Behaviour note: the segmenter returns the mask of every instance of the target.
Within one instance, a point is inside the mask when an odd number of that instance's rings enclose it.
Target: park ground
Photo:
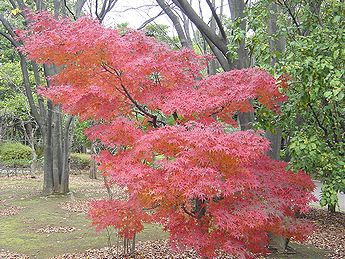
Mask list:
[[[96,232],[87,215],[88,204],[90,200],[107,198],[108,194],[101,179],[90,180],[86,174],[71,175],[71,193],[65,196],[57,196],[43,197],[40,193],[43,178],[39,175],[34,178],[27,176],[0,176],[0,258],[115,258],[121,253],[120,242],[113,230]],[[295,249],[295,253],[284,255],[269,255],[268,258],[345,258],[345,213],[336,213],[332,215],[324,210],[314,208],[305,218],[315,224],[315,231],[309,239],[303,244],[291,243],[291,247]],[[169,248],[166,241],[168,234],[162,231],[161,227],[157,225],[146,225],[144,231],[138,235],[136,249],[138,254],[137,258],[197,258],[192,250],[181,254],[173,253]],[[114,195],[119,196],[123,195],[122,190],[114,189]]]

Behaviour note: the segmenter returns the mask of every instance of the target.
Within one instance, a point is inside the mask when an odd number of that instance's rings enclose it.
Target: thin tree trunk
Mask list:
[[[52,112],[53,107],[52,102],[48,100],[47,103],[47,113],[46,130],[44,130],[45,134],[42,134],[44,139],[43,143],[44,147],[44,179],[43,194],[45,195],[49,195],[53,193],[54,192],[53,171],[53,155],[52,144],[53,146],[52,139],[52,116],[53,110]]]
[[[89,178],[92,179],[97,179],[97,166],[96,162],[93,157],[95,154],[96,156],[96,151],[95,144],[93,141],[91,144],[91,158],[89,174]]]
[[[60,117],[59,110],[57,106],[54,107],[53,116],[52,134],[53,166],[53,188],[55,193],[60,193],[61,175],[62,173],[61,168],[62,170],[61,161],[61,146]]]
[[[63,134],[62,137],[61,141],[63,144],[61,152],[62,162],[61,187],[60,190],[61,193],[68,193],[69,191],[69,173],[70,165],[69,167],[70,147],[72,142],[73,130],[73,126],[74,118],[73,116],[69,116],[66,121],[65,128],[66,129],[62,129]]]

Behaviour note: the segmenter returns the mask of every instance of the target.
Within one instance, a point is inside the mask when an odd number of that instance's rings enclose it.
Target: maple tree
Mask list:
[[[268,232],[301,240],[307,236],[311,227],[302,220],[295,217],[295,213],[307,211],[314,185],[308,175],[300,170],[298,174],[285,170],[287,163],[272,160],[268,157],[269,143],[260,132],[237,130],[235,118],[237,112],[253,111],[251,101],[255,99],[268,108],[275,110],[284,98],[275,79],[265,71],[257,68],[235,70],[211,76],[202,75],[209,57],[198,56],[192,50],[184,49],[177,51],[137,31],[128,30],[124,35],[113,29],[104,27],[87,16],[74,21],[64,19],[58,20],[47,13],[30,14],[31,22],[27,31],[18,32],[25,45],[21,49],[30,58],[44,64],[54,64],[60,67],[60,72],[50,78],[50,88],[41,88],[40,93],[63,107],[65,111],[78,116],[83,120],[91,119],[99,123],[86,130],[86,135],[92,140],[99,139],[106,148],[98,155],[99,169],[109,178],[109,183],[125,187],[128,193],[128,200],[93,201],[89,214],[98,230],[113,225],[124,238],[132,238],[143,229],[143,222],[161,223],[170,234],[171,245],[176,248],[194,248],[200,255],[213,257],[218,250],[242,257],[249,257],[254,253],[267,253]]]

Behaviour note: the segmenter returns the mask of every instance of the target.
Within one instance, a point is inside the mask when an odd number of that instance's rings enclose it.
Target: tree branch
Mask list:
[[[11,25],[5,17],[0,13],[0,20],[1,22],[8,32],[13,39],[17,37],[17,36],[14,31],[14,30]]]
[[[67,3],[67,2],[68,1],[64,0],[64,5],[68,11],[72,16],[74,20],[78,20],[77,19],[75,15],[68,6]]]
[[[202,34],[207,43],[214,54],[222,67],[224,71],[228,71],[232,68],[230,63],[224,56],[221,52],[210,40],[206,35]]]
[[[173,12],[170,7],[170,6],[167,5],[164,0],[156,0],[159,5],[167,15],[173,23],[175,29],[177,33],[182,46],[188,48],[192,48],[192,46],[191,42],[188,41],[184,31],[180,23],[178,18]]]
[[[182,210],[188,215],[194,218],[198,218],[191,212],[190,212],[186,209],[184,204],[182,205],[181,206]]]
[[[207,3],[210,9],[219,29],[223,39],[226,41],[227,37],[223,26],[221,21],[214,7],[210,1],[211,0],[206,0]]]
[[[226,39],[221,38],[203,21],[198,15],[189,3],[185,0],[173,0],[173,2],[181,8],[181,9],[195,25],[202,33],[206,35],[209,39],[222,53],[225,57],[227,56],[227,52],[228,52]]]
[[[86,0],[77,0],[75,6],[75,15],[77,18],[80,17],[82,10],[82,9],[85,4]]]
[[[329,147],[332,148],[332,144],[330,142],[328,138],[328,133],[327,129],[323,126],[318,117],[318,116],[310,103],[308,103],[308,106],[312,112],[313,115],[316,121],[318,126],[321,128],[324,133],[325,139]]]
[[[144,28],[150,23],[160,16],[164,13],[163,10],[160,12],[155,16],[150,18],[141,24],[137,29],[138,30],[142,30]]]
[[[285,0],[282,0],[283,3],[280,2],[280,0],[276,1],[281,5],[285,6],[289,14],[292,19],[294,24],[296,25],[299,35],[303,35],[301,30],[300,28],[300,24],[298,23],[296,18],[294,14],[293,14],[291,9]]]
[[[33,115],[41,129],[43,129],[43,121],[41,115],[38,111],[34,101],[33,95],[30,83],[27,65],[25,57],[21,54],[19,52],[21,69],[22,72],[24,84],[26,95],[27,96],[30,107],[31,110]]]
[[[110,73],[116,76],[120,82],[120,85],[125,95],[134,105],[137,109],[145,115],[152,119],[152,123],[155,128],[158,127],[157,122],[157,116],[147,111],[133,98],[125,86],[123,85],[121,77],[121,73],[115,69],[108,65],[104,63],[103,66],[104,69]],[[164,122],[160,121],[158,122],[165,124]],[[108,68],[112,69],[114,71],[109,70]],[[117,90],[119,90],[118,87]]]
[[[39,70],[38,66],[36,62],[32,61],[32,64],[36,86],[37,87],[41,85],[41,79],[39,74]],[[42,116],[42,118],[46,118],[46,110],[44,105],[44,101],[42,97],[43,96],[38,95],[38,102],[39,112]]]
[[[0,31],[0,35],[1,35],[7,39],[15,48],[18,47],[19,47],[19,43],[16,42],[10,35]]]

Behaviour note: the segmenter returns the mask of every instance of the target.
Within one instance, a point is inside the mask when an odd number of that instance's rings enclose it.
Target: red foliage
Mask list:
[[[303,172],[295,173],[285,170],[286,163],[271,160],[267,155],[269,144],[257,131],[240,131],[226,132],[226,125],[214,121],[218,118],[225,122],[235,125],[234,115],[239,111],[244,112],[253,110],[250,100],[256,99],[268,108],[275,109],[284,98],[279,92],[275,79],[265,71],[257,68],[237,70],[203,78],[201,71],[206,66],[206,59],[187,49],[174,51],[139,32],[131,31],[121,36],[118,31],[103,27],[89,18],[82,18],[75,22],[67,20],[54,20],[47,12],[31,16],[33,21],[28,31],[21,32],[21,38],[25,44],[22,50],[31,58],[42,63],[50,63],[60,66],[60,72],[50,79],[52,87],[42,88],[40,93],[61,105],[67,112],[78,115],[83,119],[93,119],[99,121],[99,125],[94,126],[85,132],[91,140],[98,139],[106,146],[118,149],[115,154],[105,150],[98,156],[99,168],[108,178],[109,182],[125,187],[129,195],[129,201],[108,201],[94,202],[89,214],[99,230],[109,225],[117,228],[124,237],[130,238],[143,229],[142,222],[157,222],[162,224],[169,233],[172,246],[178,248],[193,248],[202,255],[213,256],[218,249],[242,257],[257,253],[265,253],[269,232],[299,239],[304,239],[311,229],[308,225],[294,216],[296,211],[304,212],[313,198],[311,194],[314,186],[310,178]],[[165,126],[164,118],[159,122],[158,118],[161,113],[174,116],[177,122],[185,124]],[[136,119],[135,114],[139,114],[148,120]],[[147,128],[147,120],[151,121],[152,127]]]

